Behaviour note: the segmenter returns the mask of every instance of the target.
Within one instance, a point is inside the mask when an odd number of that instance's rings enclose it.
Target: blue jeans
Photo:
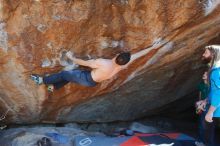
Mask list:
[[[199,117],[199,137],[198,138],[199,142],[201,142],[205,143],[205,127],[206,125],[205,116],[207,112],[205,110],[204,113],[203,111]]]
[[[207,113],[210,106],[211,105],[207,105],[206,107],[206,111],[202,112],[202,113],[199,118],[199,139],[197,139],[201,142],[202,142],[208,146],[215,146],[215,126],[216,120],[217,119],[213,118],[214,119],[212,123],[210,123],[206,122],[205,117]]]
[[[217,120],[216,122],[216,118],[213,118],[213,122],[211,123],[206,122],[205,131],[206,131],[205,134],[205,139],[206,143],[204,143],[208,146],[216,146],[215,143],[215,127]]]
[[[91,87],[96,85],[97,83],[93,80],[91,75],[91,71],[76,69],[69,71],[62,71],[58,73],[43,77],[43,83],[47,85],[52,84],[53,84],[55,89],[58,89],[62,87],[68,83],[70,82],[79,84],[85,86],[89,86]]]

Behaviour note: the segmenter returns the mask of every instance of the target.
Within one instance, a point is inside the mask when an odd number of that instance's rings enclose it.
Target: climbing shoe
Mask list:
[[[37,141],[37,146],[52,146],[52,143],[50,139],[46,137],[43,137],[43,138]]]
[[[42,84],[43,82],[43,78],[40,76],[36,74],[32,74],[31,77],[32,80],[38,85]]]
[[[52,93],[54,90],[54,86],[52,85],[48,85],[47,89],[49,93],[50,91]]]

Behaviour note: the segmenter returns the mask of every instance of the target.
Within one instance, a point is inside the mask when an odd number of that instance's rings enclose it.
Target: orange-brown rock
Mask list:
[[[158,109],[194,91],[196,84],[199,80],[203,69],[200,59],[202,48],[210,42],[220,43],[219,39],[220,27],[220,0],[141,0],[30,0],[0,0],[0,110],[2,114],[6,112],[6,117],[5,122],[10,123],[66,122],[75,121],[81,122],[92,121],[102,122],[106,121],[129,120],[152,114]],[[62,52],[66,50],[71,50],[75,56],[85,59],[102,57],[105,58],[111,58],[117,53],[124,50],[124,48],[129,48],[132,53],[132,60],[128,66],[112,79],[104,82],[96,87],[84,87],[74,84],[69,84],[62,89],[56,91],[50,95],[47,92],[45,86],[37,86],[30,80],[29,75],[32,73],[45,74],[57,72],[67,65],[72,64],[62,59]]]

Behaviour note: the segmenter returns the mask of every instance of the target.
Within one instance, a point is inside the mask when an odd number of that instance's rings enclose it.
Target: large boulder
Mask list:
[[[203,71],[203,66],[200,61],[201,53],[203,52],[202,48],[211,42],[216,43],[220,42],[219,35],[220,31],[220,0],[155,0],[151,1],[147,0],[98,0],[94,1],[88,0],[52,0],[48,1],[40,0],[0,0],[0,111],[5,118],[4,123],[28,123],[51,122],[68,122],[72,121],[81,122],[103,122],[123,120],[130,120],[153,114],[161,108],[185,96],[194,91]],[[100,84],[95,87],[84,87],[74,84],[70,84],[52,94],[48,94],[45,85],[37,86],[31,81],[29,77],[31,73],[36,73],[44,75],[53,73],[61,70],[67,66],[75,68],[74,64],[68,61],[63,58],[63,52],[69,50],[73,52],[75,56],[85,59],[102,57],[105,58],[112,58],[117,53],[123,50],[128,47],[132,53],[132,60],[126,67],[113,78]],[[184,103],[178,108],[184,107]]]

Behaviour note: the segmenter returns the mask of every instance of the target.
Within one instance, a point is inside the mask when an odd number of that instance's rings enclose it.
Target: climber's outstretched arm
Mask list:
[[[99,67],[99,63],[98,59],[84,60],[74,57],[73,57],[71,52],[70,51],[66,53],[68,54],[66,54],[69,59],[70,59],[75,63],[82,66],[86,66],[92,68],[98,68]]]

